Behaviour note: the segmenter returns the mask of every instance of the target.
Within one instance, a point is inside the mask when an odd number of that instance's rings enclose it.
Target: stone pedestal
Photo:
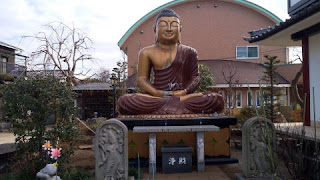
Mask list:
[[[151,174],[155,174],[156,172],[156,133],[150,133],[149,136],[149,173]]]
[[[138,133],[142,133],[149,132],[149,173],[154,173],[156,169],[156,133],[169,132],[196,132],[197,160],[197,170],[200,172],[206,171],[205,170],[204,145],[204,132],[213,131],[218,131],[221,129],[220,128],[214,125],[190,125],[186,126],[137,126],[133,128],[133,131]]]
[[[95,137],[94,144],[95,162],[96,160],[95,167],[96,171],[95,172],[97,180],[111,179],[128,180],[128,129],[123,123],[116,119],[110,119],[105,121],[100,125],[96,131],[96,135]]]
[[[197,149],[197,171],[199,172],[203,172],[205,171],[205,167],[204,150],[204,132],[198,132],[196,133]]]
[[[133,146],[129,146],[128,153],[129,159],[136,159],[136,153],[139,152],[140,158],[149,158],[149,132],[139,133],[133,132],[133,128],[139,126],[177,126],[200,125],[215,125],[221,129],[218,131],[204,131],[204,155],[213,159],[221,157],[231,157],[230,142],[230,130],[229,126],[237,123],[237,119],[233,117],[222,117],[216,116],[214,117],[207,117],[185,118],[153,118],[155,119],[147,118],[116,118],[127,126],[128,130],[128,140]],[[180,141],[193,147],[196,152],[196,144],[197,144],[195,132],[157,132],[156,151],[157,157],[161,156],[161,147],[163,142],[166,141],[170,145],[176,144]],[[210,143],[214,140],[214,144]]]

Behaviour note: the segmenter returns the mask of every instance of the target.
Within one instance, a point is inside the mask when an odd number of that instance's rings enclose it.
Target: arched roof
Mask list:
[[[120,48],[124,42],[132,32],[146,20],[151,17],[156,13],[163,9],[167,8],[171,6],[176,5],[180,3],[191,1],[195,1],[193,0],[174,0],[172,1],[160,6],[157,8],[151,11],[140,19],[133,25],[129,28],[129,30],[122,36],[123,37],[119,40],[118,45]],[[250,2],[246,0],[233,0],[229,2],[233,2],[241,4],[245,6],[247,6],[260,12],[272,20],[278,23],[283,21],[281,19],[266,9],[254,3]]]

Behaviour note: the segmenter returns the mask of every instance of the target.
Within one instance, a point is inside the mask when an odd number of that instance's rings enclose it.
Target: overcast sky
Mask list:
[[[87,33],[88,37],[92,39],[94,50],[91,55],[99,60],[89,64],[85,64],[86,69],[91,69],[92,73],[101,68],[111,68],[116,66],[116,61],[122,57],[117,43],[120,39],[133,24],[146,14],[156,8],[172,0],[0,0],[0,40],[24,50],[24,54],[27,55],[34,50],[34,44],[30,41],[22,40],[21,37],[27,35],[33,35],[40,31],[43,25],[56,21],[62,22],[69,25],[73,25]],[[287,11],[287,0],[250,0],[277,15],[280,19],[284,20],[288,18]]]

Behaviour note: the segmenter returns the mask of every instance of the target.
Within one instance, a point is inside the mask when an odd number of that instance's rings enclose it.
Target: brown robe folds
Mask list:
[[[222,96],[216,93],[210,92],[205,92],[202,96],[190,98],[180,102],[180,96],[172,96],[168,98],[155,98],[142,96],[135,94],[127,94],[120,97],[117,104],[117,109],[120,114],[125,115],[155,114],[159,115],[168,114],[185,114],[206,113],[221,112],[224,106],[224,102]],[[164,69],[154,69],[154,73],[155,79],[152,85],[157,89],[165,91],[172,91],[185,90],[189,94],[194,93],[198,87],[200,82],[200,78],[198,72],[198,59],[196,50],[188,46],[179,44],[178,47],[176,57],[170,66]]]

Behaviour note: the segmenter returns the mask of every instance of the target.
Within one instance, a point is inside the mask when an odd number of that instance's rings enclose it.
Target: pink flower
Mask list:
[[[59,156],[60,158],[61,152],[61,148],[54,148],[56,149],[52,149],[51,154],[51,158],[58,159]]]

